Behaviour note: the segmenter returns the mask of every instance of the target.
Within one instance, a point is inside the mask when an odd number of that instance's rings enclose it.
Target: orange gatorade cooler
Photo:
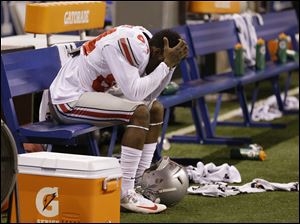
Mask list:
[[[18,155],[18,176],[17,174],[20,214],[20,222],[33,223],[46,223],[79,222],[87,223],[120,222],[120,201],[121,179],[121,169],[117,159],[110,157],[103,157],[89,156],[49,152],[36,152]],[[16,222],[15,207],[13,204],[12,221]]]

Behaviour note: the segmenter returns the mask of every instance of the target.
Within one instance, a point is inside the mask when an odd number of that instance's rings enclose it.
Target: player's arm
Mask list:
[[[146,99],[151,100],[159,96],[166,86],[171,80],[174,71],[176,66],[180,63],[180,61],[188,55],[188,47],[186,43],[183,39],[180,39],[178,44],[172,48],[169,47],[169,42],[168,40],[165,36],[163,40],[164,42],[164,63],[170,67],[171,68],[169,74],[162,81],[156,90],[151,93]]]
[[[172,76],[175,70],[175,67],[170,70],[169,71],[168,75],[164,78],[160,84],[157,89],[155,89],[149,96],[145,99],[150,101],[158,97],[165,88],[170,82],[172,78]]]
[[[171,68],[172,68],[178,65],[182,59],[184,59],[188,54],[188,46],[184,40],[183,39],[179,39],[179,43],[175,46],[172,48],[169,47],[169,42],[167,38],[165,37],[163,38],[164,44],[164,54],[163,52],[164,58],[164,62]]]
[[[169,68],[166,64],[162,62],[153,72],[148,75],[144,77],[140,77],[139,73],[137,68],[129,63],[121,53],[121,52],[112,46],[108,45],[102,49],[102,54],[112,73],[118,85],[121,89],[123,93],[128,99],[132,100],[141,101],[143,100],[157,89],[163,80],[168,76],[169,72]]]

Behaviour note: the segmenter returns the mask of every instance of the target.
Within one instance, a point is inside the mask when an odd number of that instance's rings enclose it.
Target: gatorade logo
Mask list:
[[[220,8],[229,9],[231,6],[231,2],[227,1],[215,1],[214,5],[215,5],[216,8]]]
[[[56,187],[50,188],[52,187],[44,187],[46,188],[42,188],[37,194],[36,199],[36,207],[40,214],[46,217],[54,217],[58,215],[59,213],[59,204],[57,199],[58,197],[58,188]]]
[[[65,25],[76,24],[82,24],[89,23],[89,17],[90,11],[88,10],[83,10],[81,11],[66,11],[64,15],[64,23]]]
[[[279,44],[279,48],[281,49],[285,49],[287,46],[286,41],[280,41]]]
[[[266,49],[265,46],[262,46],[260,49],[260,53],[263,55],[267,54],[266,53]]]

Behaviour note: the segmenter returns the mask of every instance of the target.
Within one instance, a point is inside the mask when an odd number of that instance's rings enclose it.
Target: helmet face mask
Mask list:
[[[169,157],[163,157],[162,159],[145,171],[142,177],[140,184],[141,185],[139,189],[136,190],[140,191],[145,197],[157,203],[161,203],[170,206],[177,204],[186,194],[189,183],[188,175],[183,167],[175,162],[169,159]]]

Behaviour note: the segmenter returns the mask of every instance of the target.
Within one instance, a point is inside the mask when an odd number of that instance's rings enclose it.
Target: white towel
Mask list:
[[[250,11],[248,11],[242,14],[224,15],[220,17],[220,20],[234,20],[235,26],[237,27],[238,31],[238,37],[240,42],[244,49],[244,53],[245,63],[249,66],[254,66],[255,64],[256,54],[256,50],[257,36],[255,28],[253,25],[253,18],[256,16],[260,25],[263,25],[263,20],[260,14],[255,13]]]
[[[242,182],[241,181],[241,177],[239,171],[233,166],[231,166],[226,163],[219,166],[217,166],[213,163],[209,163],[205,165],[201,162],[197,162],[197,167],[190,166],[186,167],[187,172],[190,180],[191,180],[195,183],[203,184],[208,183],[217,182],[238,183]]]
[[[252,180],[252,181],[241,186],[231,186],[226,183],[221,182],[204,184],[197,186],[193,186],[189,187],[187,191],[188,191],[189,194],[197,194],[205,196],[216,197],[224,197],[231,196],[243,193],[259,193],[269,191],[299,191],[299,183],[297,182],[283,183],[279,183],[269,182],[263,179],[262,179],[257,178]]]
[[[268,98],[260,105],[256,105],[253,110],[252,117],[253,121],[260,121],[264,120],[265,121],[269,121],[282,117],[282,113],[278,108],[277,100],[276,99],[274,95]],[[287,96],[287,97],[284,103],[284,107],[286,110],[290,110],[294,109],[295,110],[299,109],[299,101],[296,97],[292,96]],[[283,99],[283,94],[281,94],[281,98]]]

